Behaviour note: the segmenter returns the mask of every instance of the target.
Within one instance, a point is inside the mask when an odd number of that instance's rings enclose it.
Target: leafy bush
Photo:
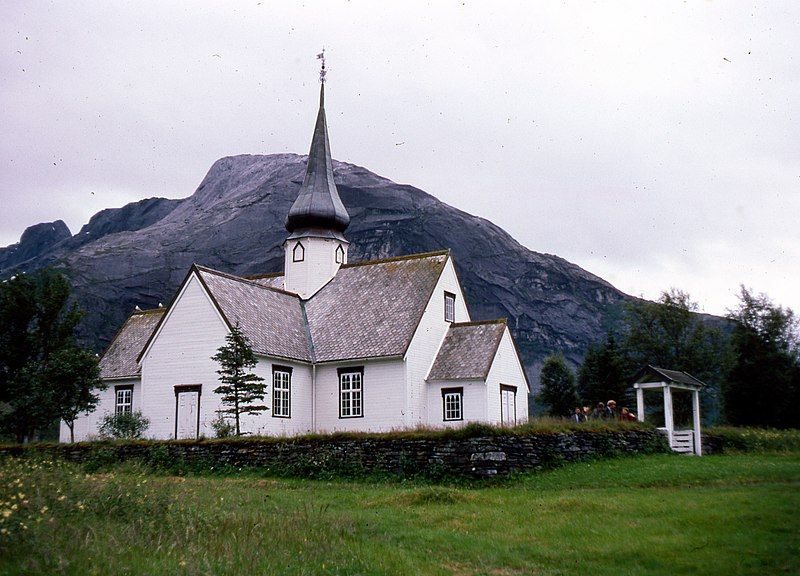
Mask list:
[[[800,452],[800,429],[779,430],[770,428],[730,427],[726,426],[709,428],[703,431],[704,435],[720,438],[722,441],[723,449],[727,451],[756,452]]]
[[[234,436],[235,432],[235,425],[227,419],[222,416],[222,414],[218,414],[218,416],[211,422],[211,426],[214,432],[216,438],[228,438]]]
[[[139,411],[134,412],[122,412],[113,414],[109,414],[104,417],[98,431],[102,437],[114,439],[136,439],[141,438],[149,426],[150,421]]]

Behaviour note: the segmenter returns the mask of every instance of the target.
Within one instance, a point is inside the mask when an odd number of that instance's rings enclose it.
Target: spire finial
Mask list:
[[[319,75],[320,81],[323,85],[325,83],[327,70],[326,71],[325,56],[325,49],[323,46],[322,52],[317,55],[317,59],[321,61],[321,67]]]

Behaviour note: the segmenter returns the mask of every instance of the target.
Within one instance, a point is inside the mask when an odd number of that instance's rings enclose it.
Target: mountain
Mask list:
[[[287,234],[282,224],[304,177],[306,157],[292,154],[266,155],[243,155],[223,158],[215,162],[193,196],[179,200],[152,198],[98,213],[73,237],[62,221],[36,225],[25,231],[19,244],[0,250],[0,276],[7,277],[17,269],[32,270],[48,265],[62,266],[72,281],[77,300],[87,312],[81,336],[98,350],[103,349],[136,305],[145,308],[168,303],[193,262],[242,276],[283,270],[282,243]],[[600,278],[559,257],[530,251],[493,223],[457,209],[412,186],[397,184],[355,165],[335,162],[335,177],[341,197],[352,219],[346,234],[351,243],[350,262],[450,248],[466,293],[467,302],[473,319],[507,317],[531,380],[536,382],[543,357],[559,349],[574,363],[579,362],[590,343],[598,341],[619,318],[620,304],[631,299]]]
[[[41,223],[27,228],[23,233],[19,242],[4,248],[0,248],[0,271],[12,269],[46,252],[62,241],[71,238],[72,234],[66,224],[61,220],[48,223]]]

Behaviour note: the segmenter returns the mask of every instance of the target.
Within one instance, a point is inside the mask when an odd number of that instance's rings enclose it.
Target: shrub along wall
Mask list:
[[[276,476],[323,478],[380,475],[399,477],[488,477],[535,470],[584,459],[669,451],[664,435],[652,429],[630,429],[624,430],[513,434],[496,433],[476,436],[420,435],[339,435],[276,439],[262,438],[224,440],[103,442],[0,447],[0,451],[13,455],[38,454],[61,458],[95,468],[131,460],[138,460],[156,468],[178,472],[192,471],[211,472],[233,469],[255,468]]]

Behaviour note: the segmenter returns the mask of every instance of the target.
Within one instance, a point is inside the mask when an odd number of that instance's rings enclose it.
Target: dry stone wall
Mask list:
[[[321,478],[384,475],[402,477],[493,477],[551,467],[566,462],[630,454],[669,452],[664,436],[654,430],[626,430],[609,432],[572,432],[547,434],[479,436],[467,438],[368,437],[317,437],[293,439],[253,439],[151,442],[143,441],[109,443],[105,442],[30,446],[8,446],[0,448],[3,453],[19,455],[35,451],[74,462],[107,464],[137,459],[158,467],[169,469],[208,470],[255,468],[278,476]]]

